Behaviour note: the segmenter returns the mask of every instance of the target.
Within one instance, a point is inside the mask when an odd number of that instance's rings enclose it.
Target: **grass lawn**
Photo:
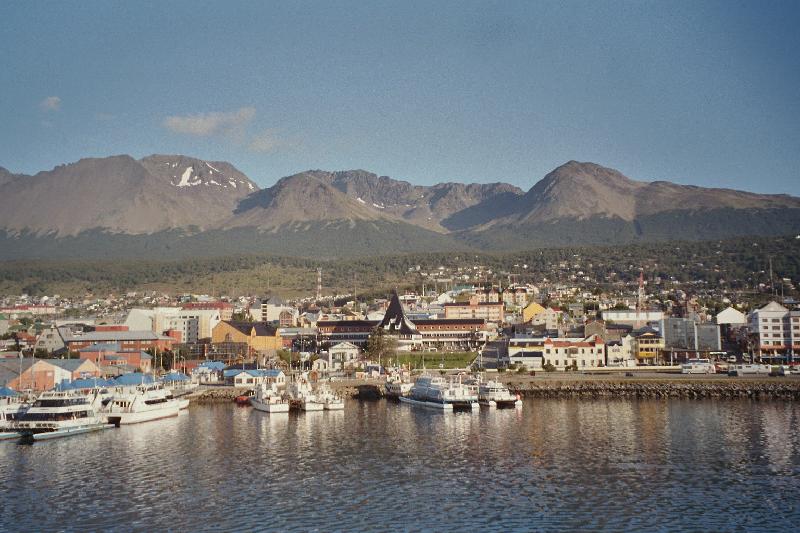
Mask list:
[[[428,369],[437,369],[442,368],[446,369],[459,368],[464,368],[473,362],[478,354],[475,352],[416,352],[412,353],[399,353],[391,359],[393,365],[396,359],[400,365],[411,365],[414,369],[422,368],[424,359],[424,366]]]

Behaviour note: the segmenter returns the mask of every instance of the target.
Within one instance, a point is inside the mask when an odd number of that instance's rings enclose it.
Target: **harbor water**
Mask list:
[[[382,401],[348,401],[344,411],[272,415],[228,404],[193,406],[179,417],[27,446],[0,441],[0,531],[204,531],[568,531],[602,529],[612,531],[791,531],[800,523],[800,405],[788,402],[715,401],[526,400],[523,408],[448,414]]]

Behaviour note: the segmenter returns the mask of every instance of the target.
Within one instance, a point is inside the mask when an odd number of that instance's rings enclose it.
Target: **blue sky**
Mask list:
[[[231,162],[265,187],[285,175],[311,168],[334,170],[360,168],[422,184],[444,181],[507,181],[526,188],[566,160],[592,161],[618,169],[632,178],[798,194],[800,179],[800,2],[588,2],[242,2],[4,2],[0,3],[0,165],[13,171],[31,173],[84,157],[128,153],[136,157],[157,153],[178,153]]]

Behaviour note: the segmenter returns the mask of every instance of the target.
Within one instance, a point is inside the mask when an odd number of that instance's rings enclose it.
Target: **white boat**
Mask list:
[[[287,394],[290,406],[306,411],[323,411],[324,405],[318,400],[305,376],[298,376],[295,380],[287,385]]]
[[[688,359],[685,363],[681,365],[681,374],[712,374],[716,372],[716,367],[708,358],[698,358],[696,359]]]
[[[343,399],[334,393],[329,386],[323,384],[319,386],[316,392],[316,398],[318,402],[322,404],[325,410],[343,410],[345,405]]]
[[[263,383],[256,387],[254,395],[250,397],[250,404],[257,410],[270,413],[289,413],[289,402],[281,397],[276,384],[268,385]]]
[[[447,379],[437,376],[421,375],[416,381],[410,391],[408,396],[401,396],[400,401],[409,404],[432,408],[451,411],[455,409],[465,409],[470,410],[479,408],[477,393],[467,385],[463,384],[460,377]]]
[[[101,398],[99,391],[89,392],[74,390],[66,391],[49,391],[41,394],[25,414],[21,415],[15,426],[17,431],[22,434],[23,441],[31,442],[41,440],[63,437],[107,429],[114,426],[106,423],[105,417],[99,411]]]
[[[490,407],[511,407],[522,408],[522,402],[519,396],[511,393],[507,387],[498,381],[491,380],[486,382],[480,382],[478,390],[478,400],[479,404]]]
[[[388,379],[384,386],[384,396],[389,399],[398,400],[402,397],[407,396],[410,392],[414,384],[409,381],[404,381],[402,378]]]
[[[172,397],[170,391],[157,384],[144,384],[142,385],[117,387],[112,390],[112,396],[106,407],[104,412],[109,423],[117,425],[133,424],[177,416],[180,409],[180,401]]]
[[[0,388],[0,440],[19,438],[20,434],[15,429],[15,425],[17,421],[28,409],[30,405],[21,401],[19,395],[15,392],[8,389]]]

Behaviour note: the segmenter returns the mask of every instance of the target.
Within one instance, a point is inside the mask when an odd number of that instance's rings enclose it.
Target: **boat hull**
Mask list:
[[[400,397],[400,401],[415,406],[423,407],[436,410],[444,411],[465,410],[469,411],[478,409],[480,405],[476,402],[465,401],[463,402],[437,402],[420,400],[409,397]]]
[[[273,413],[289,413],[289,403],[285,402],[277,403],[266,403],[251,399],[251,404],[253,408],[257,410],[262,412]]]
[[[17,432],[0,432],[0,441],[5,440],[17,439],[21,437],[21,434]]]
[[[109,413],[107,416],[108,422],[116,426],[142,423],[167,418],[178,416],[179,412],[179,405],[177,402],[168,408],[148,411],[143,411],[127,413]]]
[[[99,431],[113,428],[114,424],[95,424],[87,426],[81,426],[45,432],[23,432],[21,436],[22,442],[29,443],[67,437]]]
[[[345,406],[343,402],[334,402],[330,403],[325,403],[324,405],[324,409],[327,410],[343,410]]]

